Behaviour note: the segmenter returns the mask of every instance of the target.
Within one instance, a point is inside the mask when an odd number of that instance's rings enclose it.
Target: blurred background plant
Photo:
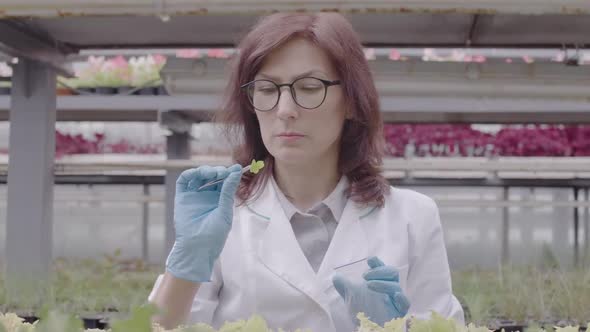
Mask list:
[[[156,86],[162,84],[159,72],[166,62],[166,57],[161,55],[147,55],[145,56],[132,57],[128,59],[122,56],[107,58],[103,56],[90,56],[87,62],[80,63],[75,69],[75,78],[66,78],[60,77],[58,80],[73,88],[98,87],[127,87]]]
[[[549,258],[546,265],[527,266],[504,266],[494,270],[471,269],[453,272],[453,292],[468,309],[466,320],[477,325],[493,327],[507,320],[519,325],[553,324],[586,326],[590,321],[590,271],[586,269],[569,270],[565,271],[554,265]],[[31,299],[26,297],[15,299],[8,298],[4,286],[4,282],[0,275],[0,312],[37,313],[45,304],[54,309],[83,316],[88,315],[105,314],[109,317],[122,317],[129,314],[134,307],[145,304],[157,276],[164,271],[162,266],[146,265],[142,260],[128,259],[121,259],[121,253],[119,249],[112,254],[104,255],[101,260],[85,259],[55,259],[52,270],[53,276],[49,290],[49,294],[44,303],[32,303]]]
[[[111,316],[128,314],[133,307],[146,303],[156,277],[161,272],[159,266],[147,265],[141,260],[129,259],[121,259],[121,253],[118,249],[113,254],[103,255],[102,259],[55,259],[52,268],[52,274],[48,294],[43,303],[36,303],[25,296],[10,299],[6,291],[4,278],[0,275],[0,312],[37,313],[45,306],[64,312],[82,315],[93,315],[107,313]]]

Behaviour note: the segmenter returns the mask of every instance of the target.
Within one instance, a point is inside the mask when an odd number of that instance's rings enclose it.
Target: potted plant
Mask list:
[[[129,62],[132,69],[132,74],[131,81],[133,86],[140,88],[136,94],[143,95],[148,95],[167,94],[163,87],[163,83],[160,76],[160,72],[166,61],[166,57],[159,55],[150,55],[142,57],[136,58],[131,58]]]
[[[121,56],[118,56],[101,63],[100,70],[94,73],[94,84],[96,88],[96,92],[100,94],[115,94],[122,91],[126,91],[129,87],[131,83],[131,68],[125,57]]]

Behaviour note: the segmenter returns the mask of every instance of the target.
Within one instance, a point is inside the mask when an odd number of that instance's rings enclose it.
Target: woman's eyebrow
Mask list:
[[[315,73],[324,74],[322,75],[328,76],[324,71],[317,69],[314,69],[307,71],[297,75],[291,79],[293,80],[311,75]],[[280,81],[280,79],[279,78],[275,76],[262,73],[261,73],[256,76],[258,76],[275,81]]]

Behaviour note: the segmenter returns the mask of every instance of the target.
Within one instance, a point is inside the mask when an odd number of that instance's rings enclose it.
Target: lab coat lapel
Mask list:
[[[373,210],[374,207],[364,208],[350,199],[349,199],[345,207],[330,245],[318,272],[318,277],[322,282],[324,289],[328,288],[332,286],[332,277],[335,270],[344,267],[354,265],[368,268],[365,261],[368,256],[368,239],[366,231],[363,225],[363,218]]]
[[[364,218],[373,212],[374,207],[362,207],[349,199],[344,209],[332,240],[317,274],[312,269],[300,247],[296,239],[291,226],[278,200],[272,184],[268,180],[259,199],[255,200],[250,207],[251,212],[268,220],[268,226],[262,235],[257,252],[262,264],[280,278],[311,298],[325,311],[329,313],[329,303],[334,299],[326,296],[326,291],[333,287],[332,280],[334,269],[339,267],[359,264],[364,269],[368,255],[368,237],[363,226]]]
[[[259,256],[264,264],[271,270],[297,288],[303,291],[315,282],[315,274],[302,251],[296,239],[289,221],[286,217],[280,204],[275,200],[268,227],[263,236],[259,251]]]
[[[260,245],[258,249],[258,255],[262,263],[271,271],[280,278],[284,280],[292,286],[308,296],[316,302],[328,313],[328,308],[322,294],[319,291],[317,277],[316,273],[312,268],[300,247],[294,234],[292,227],[283,210],[276,196],[274,189],[269,181],[266,186],[265,192],[251,209],[263,208],[266,207],[266,215],[270,217],[267,228],[262,236]],[[270,212],[267,207],[273,207]]]

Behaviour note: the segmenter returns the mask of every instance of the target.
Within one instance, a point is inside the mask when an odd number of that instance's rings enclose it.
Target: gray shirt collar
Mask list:
[[[342,176],[333,191],[322,201],[315,204],[315,205],[305,212],[301,211],[291,203],[278,186],[272,174],[271,176],[271,182],[274,188],[281,206],[283,209],[288,219],[291,220],[294,214],[297,213],[304,214],[312,212],[319,209],[323,206],[326,206],[332,213],[336,222],[340,220],[347,201],[347,198],[344,191],[348,188],[349,182],[345,175]]]

